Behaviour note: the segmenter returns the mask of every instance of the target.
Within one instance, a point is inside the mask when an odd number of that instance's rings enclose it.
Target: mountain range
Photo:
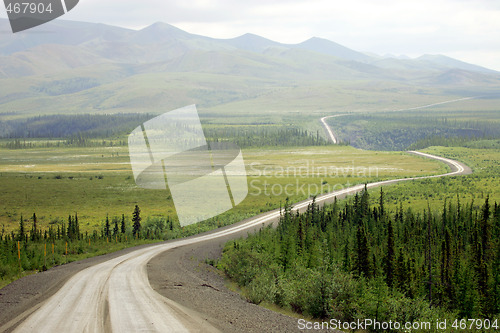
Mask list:
[[[383,86],[389,91],[393,89],[425,92],[434,89],[445,91],[490,90],[500,84],[500,73],[492,70],[441,55],[424,55],[415,59],[388,56],[384,57],[374,56],[353,50],[331,41],[315,37],[298,44],[282,44],[250,33],[231,39],[218,39],[192,34],[165,23],[156,23],[141,30],[134,30],[100,24],[57,20],[25,32],[12,34],[7,19],[0,19],[0,90],[0,114],[39,114],[69,112],[127,112],[141,109],[156,110],[165,107],[174,107],[189,103],[199,104],[203,108],[211,108],[231,103],[253,100],[269,101],[263,95],[287,99],[287,106],[294,105],[293,100],[309,94],[310,87],[319,87],[318,92],[328,91],[327,86],[342,90],[352,84]],[[293,94],[292,89],[298,89],[298,94]]]

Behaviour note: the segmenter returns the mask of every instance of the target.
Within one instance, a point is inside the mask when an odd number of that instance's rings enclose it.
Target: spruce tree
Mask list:
[[[476,256],[480,258],[477,263],[478,279],[478,287],[482,299],[481,303],[482,307],[482,315],[489,315],[492,311],[493,301],[491,298],[490,285],[490,278],[491,274],[490,270],[491,264],[491,234],[489,222],[490,214],[489,196],[485,199],[485,203],[482,208],[481,214],[481,218],[479,222],[479,231],[481,235],[480,240],[478,240],[477,251],[478,252]]]
[[[134,209],[132,221],[133,223],[133,232],[132,230],[134,237],[135,237],[139,235],[141,227],[141,224],[140,209],[138,205],[135,205],[135,209]]]
[[[358,226],[356,237],[357,242],[356,247],[355,259],[354,268],[354,272],[357,277],[363,276],[368,277],[370,276],[370,253],[366,233],[364,227]]]
[[[109,237],[110,235],[110,227],[109,216],[107,215],[106,217],[104,231],[104,237]]]
[[[384,193],[382,187],[380,190],[379,207],[379,213],[380,217],[383,217],[385,215],[384,200]]]
[[[21,214],[19,226],[18,239],[19,241],[23,241],[24,239],[25,234],[24,225],[23,217]]]
[[[432,268],[432,238],[431,227],[432,215],[429,202],[428,201],[427,232],[427,250],[426,248],[427,255],[427,259],[426,257],[427,263],[428,279],[427,284],[428,282],[428,300],[431,304],[432,302],[432,287],[433,283]]]
[[[126,231],[125,220],[124,214],[122,214],[121,224],[120,229],[122,230],[120,230],[123,235]]]
[[[118,233],[119,232],[118,219],[119,218],[115,217],[113,219],[114,224],[113,231],[113,236],[116,236]]]
[[[490,252],[491,234],[489,221],[490,213],[489,196],[485,199],[485,203],[482,208],[480,224],[481,240],[484,256],[486,263],[488,263],[490,258]]]
[[[364,189],[362,192],[362,194],[360,200],[360,207],[359,207],[361,210],[360,214],[361,218],[366,218],[369,214],[370,211],[369,206],[369,196],[367,188],[367,184],[365,183]]]
[[[447,228],[445,231],[445,236],[441,246],[441,284],[443,293],[442,298],[443,301],[452,301],[452,286],[451,275],[450,271],[451,265],[451,238],[450,233]]]
[[[395,262],[396,269],[395,270],[395,285],[399,291],[407,295],[409,290],[409,265],[407,265],[407,261],[403,253],[403,249],[399,248],[399,254]]]
[[[68,219],[67,236],[69,239],[73,239],[73,230],[74,232],[73,224],[73,220],[71,215],[69,215]]]
[[[38,239],[37,226],[37,218],[35,213],[33,213],[33,218],[32,216],[33,222],[33,224],[31,232],[31,239],[32,241],[36,241]]]
[[[394,237],[394,232],[392,222],[389,218],[388,224],[388,228],[387,253],[385,260],[385,267],[386,282],[389,288],[393,289],[394,283],[394,264],[395,260]]]
[[[74,224],[74,235],[76,239],[80,239],[80,233],[78,217],[76,212],[75,211]]]

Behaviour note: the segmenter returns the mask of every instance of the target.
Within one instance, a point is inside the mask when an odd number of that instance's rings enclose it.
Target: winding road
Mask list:
[[[339,115],[326,116],[321,118],[320,121],[325,129],[328,135],[329,140],[334,144],[337,144],[338,142],[338,141],[333,132],[330,126],[327,124],[326,119],[330,118],[339,117],[347,115],[348,114],[337,114]]]
[[[221,331],[197,311],[197,304],[184,305],[163,296],[153,289],[148,278],[147,264],[156,256],[167,251],[173,252],[182,247],[202,247],[211,241],[220,241],[240,237],[249,231],[279,220],[280,210],[274,210],[221,229],[184,239],[176,240],[135,250],[120,256],[89,267],[76,273],[50,297],[21,313],[0,327],[0,331],[29,332],[181,332],[213,332]],[[410,152],[424,157],[438,160],[450,166],[451,171],[445,174],[432,176],[396,179],[370,183],[368,188],[416,179],[461,175],[470,173],[471,169],[459,162],[449,159],[419,152]],[[363,190],[364,184],[355,186],[316,197],[316,203],[332,202],[335,197],[341,197]],[[304,211],[313,199],[308,199],[294,205],[294,210]],[[338,141],[323,117],[321,120],[332,142]]]

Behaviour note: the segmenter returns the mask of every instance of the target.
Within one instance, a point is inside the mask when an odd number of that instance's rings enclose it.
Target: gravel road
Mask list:
[[[266,224],[275,223],[279,217],[279,211],[272,211],[217,230],[184,239],[174,240],[158,244],[134,248],[107,255],[53,268],[45,272],[23,278],[0,290],[0,332],[136,332],[140,331],[161,332],[280,332],[297,331],[297,319],[282,315],[251,304],[226,288],[223,277],[212,267],[206,264],[204,260],[218,258],[224,243],[231,239],[242,237]],[[471,169],[459,162],[418,152],[411,152],[425,157],[439,160],[449,165],[452,172],[432,177],[452,176],[471,173]],[[320,196],[315,200],[320,204],[363,190],[364,184],[349,188]],[[368,184],[368,188],[414,179],[405,178]],[[294,209],[305,210],[312,200],[306,200],[294,205]]]

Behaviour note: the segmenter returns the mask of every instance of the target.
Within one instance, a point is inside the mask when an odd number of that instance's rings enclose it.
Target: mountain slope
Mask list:
[[[325,108],[332,103],[370,105],[383,101],[395,103],[404,97],[409,101],[435,102],[429,96],[448,90],[448,94],[469,95],[468,89],[493,91],[500,83],[500,73],[443,56],[423,56],[417,59],[399,59],[370,56],[321,38],[313,38],[298,44],[282,44],[250,33],[231,39],[216,39],[189,33],[168,24],[159,22],[138,31],[100,24],[56,20],[23,33],[0,33],[0,113],[22,115],[67,112],[141,112],[181,106],[186,103],[195,103],[203,107],[241,107],[240,103],[255,105],[289,110]],[[70,85],[60,94],[47,94],[53,82]],[[0,18],[0,30],[11,30],[7,20]],[[401,93],[415,91],[410,98]]]
[[[451,69],[459,69],[463,70],[483,73],[488,74],[498,74],[498,72],[479,66],[471,64],[461,61],[442,55],[424,55],[416,59],[416,61],[423,64],[428,67],[434,67],[438,69],[444,69],[442,68]]]
[[[296,45],[291,46],[293,47],[303,49],[336,57],[345,60],[366,62],[372,59],[371,57],[365,54],[352,50],[341,45],[325,39],[315,37]]]

